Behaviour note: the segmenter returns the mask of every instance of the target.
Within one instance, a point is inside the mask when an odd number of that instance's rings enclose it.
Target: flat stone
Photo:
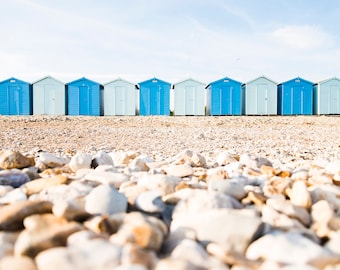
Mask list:
[[[267,234],[250,244],[246,252],[246,258],[253,260],[257,260],[261,259],[268,260],[284,264],[300,265],[307,264],[322,268],[329,263],[334,263],[337,258],[328,251],[302,235],[294,232],[285,232],[275,231]]]
[[[159,191],[155,190],[156,191],[147,191],[142,193],[138,195],[135,201],[135,206],[138,210],[149,213],[154,213],[154,214],[163,212],[165,208],[165,206],[162,200],[161,194]]]
[[[56,155],[46,152],[41,152],[43,153],[39,153],[39,161],[49,168],[61,167],[68,163],[69,163],[70,160],[67,158],[61,157],[57,157]]]
[[[226,195],[231,196],[239,200],[243,199],[247,194],[247,193],[244,188],[244,184],[243,182],[238,180],[238,178],[233,178],[235,179],[217,180],[210,180],[208,183],[208,190],[210,190],[225,194]]]
[[[267,159],[263,157],[259,156],[255,156],[247,154],[242,154],[240,157],[239,162],[246,167],[254,169],[260,169],[262,165],[268,166],[272,166],[272,163]]]
[[[24,201],[22,202],[17,202],[1,208],[0,215],[0,230],[9,231],[15,231],[20,230],[24,228],[23,224],[23,220],[27,217],[31,215],[37,214],[52,213],[52,203],[45,201]]]
[[[96,187],[86,196],[85,201],[85,210],[92,214],[109,214],[109,215],[121,212],[126,212],[127,208],[127,198],[122,193],[118,192],[116,188],[103,184]]]
[[[156,253],[153,251],[142,248],[137,245],[128,243],[122,247],[121,264],[122,265],[138,266],[144,268],[145,270],[148,269],[154,269],[155,264],[158,260]]]
[[[42,178],[34,180],[31,181],[22,186],[23,189],[25,193],[29,196],[36,193],[40,193],[42,190],[46,190],[48,188],[52,186],[56,186],[64,184],[66,184],[68,180],[67,176],[61,175],[51,177],[47,178]]]
[[[6,185],[11,186],[15,188],[19,187],[26,183],[30,181],[30,179],[27,174],[21,172],[16,170],[10,170],[8,171],[0,171],[0,185]]]
[[[172,175],[178,177],[184,177],[193,175],[193,171],[192,167],[186,164],[182,164],[180,165],[173,165],[167,166],[164,168],[165,172],[169,175]]]
[[[187,164],[191,166],[192,167],[201,167],[205,168],[208,166],[204,157],[198,153],[190,150],[185,150],[180,153],[176,155],[173,159],[173,163],[178,165],[181,164]]]
[[[100,171],[94,170],[84,176],[85,179],[87,180],[96,181],[103,184],[113,185],[114,186],[118,189],[122,183],[126,182],[129,180],[128,176],[122,173],[105,171]]]
[[[86,212],[84,207],[80,202],[75,199],[74,200],[70,200],[66,201],[62,200],[58,201],[55,201],[53,205],[52,211],[55,216],[58,217],[64,218],[70,221],[79,221],[84,220],[90,216],[91,215],[87,212]]]
[[[255,211],[251,210],[219,209],[214,209],[206,211],[201,211],[198,213],[183,213],[179,214],[177,213],[173,215],[173,220],[170,227],[171,232],[176,230],[181,227],[191,228],[196,232],[197,238],[200,241],[204,243],[213,242],[218,244],[231,251],[244,253],[247,247],[262,230],[263,225],[261,219]]]
[[[12,169],[17,168],[19,169],[28,167],[36,165],[35,164],[35,162],[34,157],[28,157],[23,155],[19,152],[10,150],[4,150],[0,151],[0,168],[5,169]]]
[[[68,222],[66,219],[58,218],[51,214],[45,214],[41,215],[33,215],[25,218],[24,223],[25,229],[20,233],[14,248],[16,256],[25,255],[30,257],[34,257],[40,252],[47,249],[59,246],[65,246],[68,236],[75,232],[84,229],[79,223],[75,222]]]
[[[145,187],[150,190],[158,190],[164,195],[174,192],[177,184],[181,181],[181,178],[173,176],[169,176],[161,174],[154,174],[156,175],[151,175],[143,176],[142,178],[138,179],[137,185]]]

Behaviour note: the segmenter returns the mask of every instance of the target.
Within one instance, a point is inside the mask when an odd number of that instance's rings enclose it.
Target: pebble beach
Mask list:
[[[266,269],[340,270],[340,116],[221,116],[217,117],[151,116],[107,116],[103,117],[77,116],[0,116],[0,269],[26,269],[39,270],[82,269],[155,270],[180,269],[231,269],[235,270]]]

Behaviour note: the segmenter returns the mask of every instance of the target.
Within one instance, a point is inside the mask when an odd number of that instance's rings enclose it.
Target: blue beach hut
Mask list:
[[[257,78],[242,85],[244,96],[244,115],[277,115],[277,83],[270,79],[264,76],[261,76]]]
[[[340,114],[340,79],[334,77],[317,83],[313,85],[314,112],[314,113],[319,115],[322,114]]]
[[[278,114],[283,115],[313,115],[313,83],[309,81],[303,79],[299,77],[285,82],[278,85]]]
[[[242,99],[243,98],[242,93],[242,83],[232,79],[226,77],[219,80],[209,83],[206,88],[207,89],[206,96],[206,100],[207,102],[206,107],[206,111],[207,115],[242,115],[242,108],[243,104]]]
[[[174,115],[205,115],[205,84],[190,78],[186,80],[179,82],[173,85],[174,95]]]
[[[67,93],[68,101],[67,99],[68,107],[67,105],[68,111],[68,115],[84,115],[97,116],[101,115],[101,98],[102,86],[98,83],[90,80],[83,77],[67,84]]]
[[[36,115],[42,114],[43,115],[65,115],[66,111],[66,92],[64,83],[50,76],[47,76],[33,83],[33,114]]]
[[[12,78],[8,79],[4,81],[0,82],[0,115],[28,115],[32,114],[32,87],[29,83],[12,77]]]
[[[144,81],[138,84],[139,88],[139,115],[170,115],[170,90],[171,84],[167,82],[160,80],[157,78],[153,78],[146,81]]]

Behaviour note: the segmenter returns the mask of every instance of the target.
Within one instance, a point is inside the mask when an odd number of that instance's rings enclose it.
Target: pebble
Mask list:
[[[13,269],[17,267],[24,269],[118,269],[122,270],[169,269],[231,269],[235,270],[264,269],[336,269],[340,264],[339,247],[340,216],[339,161],[321,156],[309,161],[310,152],[290,158],[295,150],[291,149],[285,158],[281,151],[281,159],[270,158],[278,155],[277,150],[263,150],[263,156],[251,153],[237,153],[235,149],[211,151],[204,156],[199,152],[189,149],[181,151],[173,157],[166,157],[162,151],[149,155],[133,151],[112,151],[102,147],[88,146],[92,154],[73,151],[58,151],[54,154],[38,149],[29,152],[32,157],[13,151],[2,150],[1,154],[26,159],[27,163],[24,167],[8,168],[1,167],[0,179],[5,179],[0,188],[0,268]],[[204,140],[210,140],[214,131],[207,130]],[[8,184],[11,175],[21,177]]]
[[[118,192],[116,188],[109,186],[110,185],[101,184],[93,189],[85,198],[85,209],[88,213],[95,214],[107,214],[109,215],[122,212],[126,212],[127,208],[127,199],[123,194]]]
[[[10,169],[15,169],[15,168],[19,169],[28,167],[36,165],[35,164],[35,162],[34,157],[29,157],[25,156],[19,152],[17,151],[7,150],[3,150],[1,151],[0,152],[0,168],[5,169],[3,170]]]
[[[71,170],[75,172],[80,169],[87,169],[91,168],[92,158],[93,157],[89,154],[83,153],[78,153],[72,157],[69,163]]]
[[[6,170],[4,171],[0,171],[0,185],[6,185],[11,186],[15,188],[19,187],[24,184],[30,181],[30,179],[27,174],[21,172],[16,170]]]

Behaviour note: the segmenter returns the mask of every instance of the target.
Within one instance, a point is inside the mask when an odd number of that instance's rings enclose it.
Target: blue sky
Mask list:
[[[101,83],[105,83],[120,77],[136,83],[155,76],[170,83],[174,83],[190,77],[208,83],[226,76],[242,82],[247,82],[263,74],[279,83],[298,76],[314,82],[340,75],[340,1],[336,0],[208,0],[50,0],[2,0],[0,20],[0,81],[13,76],[26,81],[33,82],[45,76],[50,75],[65,82],[69,82],[83,76]]]

